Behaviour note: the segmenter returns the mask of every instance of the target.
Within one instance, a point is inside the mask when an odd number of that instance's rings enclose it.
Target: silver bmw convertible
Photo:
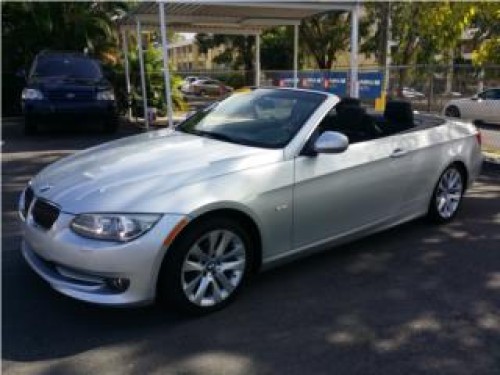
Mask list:
[[[121,139],[80,152],[50,165],[33,178],[21,195],[19,207],[23,231],[22,252],[28,264],[55,289],[66,295],[89,302],[108,305],[133,305],[150,303],[160,298],[175,307],[191,313],[211,312],[231,303],[251,274],[296,257],[324,249],[424,216],[438,223],[448,222],[456,216],[465,191],[477,177],[481,168],[480,135],[474,125],[462,121],[414,112],[408,102],[388,101],[384,113],[371,113],[354,100],[339,99],[336,95],[308,90],[270,88],[237,94],[196,113],[173,130],[167,129]]]

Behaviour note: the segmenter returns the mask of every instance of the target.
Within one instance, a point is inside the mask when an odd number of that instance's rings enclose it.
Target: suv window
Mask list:
[[[73,56],[39,56],[36,60],[31,72],[31,77],[59,77],[97,80],[101,79],[103,76],[100,66],[96,61],[89,58]]]

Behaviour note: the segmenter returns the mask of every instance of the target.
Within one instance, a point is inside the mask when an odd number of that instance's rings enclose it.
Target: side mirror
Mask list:
[[[341,153],[345,151],[348,147],[349,143],[348,138],[343,134],[338,132],[330,131],[325,131],[317,138],[314,144],[313,148],[316,153],[325,153],[332,154]]]

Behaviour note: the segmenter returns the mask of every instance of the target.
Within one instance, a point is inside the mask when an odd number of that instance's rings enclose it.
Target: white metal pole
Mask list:
[[[261,68],[260,44],[260,35],[259,33],[255,35],[256,41],[256,45],[255,66],[255,86],[258,87],[260,86]]]
[[[295,23],[294,28],[294,60],[293,65],[294,63],[293,86],[295,88],[297,88],[298,84],[298,58],[299,38],[299,25]]]
[[[359,3],[356,3],[351,13],[351,39],[350,74],[350,96],[354,98],[359,98],[358,72],[358,64],[359,42]]]
[[[131,93],[131,85],[129,65],[128,52],[128,37],[126,29],[122,29],[122,43],[124,63],[125,75],[126,84],[127,102],[127,112],[128,120],[131,121],[132,119],[132,109],[130,105]]]
[[[164,76],[165,92],[167,104],[168,122],[170,128],[174,128],[173,119],[173,114],[172,99],[170,81],[169,61],[168,50],[168,44],[166,28],[165,15],[164,4],[162,0],[159,3],[160,22],[163,56],[163,70]]]
[[[391,56],[391,52],[392,34],[391,30],[392,26],[391,13],[391,3],[390,0],[387,4],[387,11],[386,18],[387,16],[386,25],[387,28],[386,33],[386,49],[385,68],[384,81],[384,85],[383,89],[386,96],[387,96],[389,88],[390,82],[390,76]]]
[[[147,101],[146,83],[145,76],[144,64],[143,51],[142,40],[141,25],[139,20],[137,20],[137,31],[138,49],[139,61],[140,65],[141,85],[143,100],[143,105],[144,113],[143,115],[145,123],[146,130],[149,130],[149,121]]]

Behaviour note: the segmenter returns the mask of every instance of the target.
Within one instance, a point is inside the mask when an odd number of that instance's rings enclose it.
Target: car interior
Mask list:
[[[319,125],[320,133],[327,131],[334,131],[342,133],[348,137],[350,144],[354,143],[366,141],[383,137],[410,130],[417,125],[414,118],[414,114],[410,102],[399,100],[388,101],[384,113],[368,113],[359,100],[354,98],[343,98],[337,105],[323,120]]]

